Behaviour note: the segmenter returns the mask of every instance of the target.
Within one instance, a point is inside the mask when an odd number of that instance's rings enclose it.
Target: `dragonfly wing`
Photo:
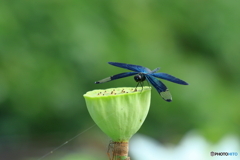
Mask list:
[[[107,62],[111,65],[116,66],[122,68],[123,68],[137,72],[147,73],[152,71],[151,70],[145,67],[137,65],[128,64],[115,62]]]
[[[164,73],[152,73],[151,75],[155,77],[167,80],[175,83],[184,85],[188,85],[188,83],[180,79],[168,74]]]
[[[151,73],[155,73],[156,72],[161,69],[160,68],[160,67],[157,68],[151,71]]]
[[[172,97],[171,94],[165,85],[160,81],[156,78],[150,75],[146,75],[148,74],[144,75],[146,76],[146,78],[154,87],[165,101],[170,102],[172,101]]]
[[[98,84],[107,82],[118,79],[130,76],[138,74],[138,72],[126,72],[122,73],[108,77],[99,81],[96,81],[95,84]]]

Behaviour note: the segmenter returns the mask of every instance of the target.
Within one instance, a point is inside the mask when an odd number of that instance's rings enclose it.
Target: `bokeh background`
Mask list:
[[[106,153],[110,139],[95,125],[88,113],[83,96],[88,90],[118,87],[133,87],[137,84],[131,77],[99,85],[94,84],[95,81],[117,73],[126,72],[126,70],[108,65],[109,61],[141,65],[153,69],[157,67],[162,67],[160,71],[168,73],[188,82],[190,86],[184,86],[164,81],[173,95],[173,102],[168,103],[163,100],[156,91],[152,90],[151,106],[148,117],[139,131],[139,135],[143,135],[164,146],[169,145],[178,146],[183,138],[190,132],[196,132],[212,145],[218,144],[225,136],[230,135],[240,138],[240,40],[240,1],[226,1],[222,0],[214,1],[190,1],[186,0],[176,1],[135,0],[131,1],[101,1],[95,0],[47,1],[43,0],[31,1],[24,1],[2,0],[0,5],[0,158],[4,160],[37,160],[57,147],[80,133],[80,135],[54,152],[43,158],[45,160],[73,160],[82,159],[89,160],[96,159],[103,160],[108,158]],[[133,153],[130,148],[131,159],[136,160]],[[206,154],[210,157],[211,148]],[[228,150],[234,152],[240,152],[236,150]]]

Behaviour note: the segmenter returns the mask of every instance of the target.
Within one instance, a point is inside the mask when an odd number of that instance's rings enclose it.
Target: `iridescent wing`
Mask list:
[[[126,72],[122,73],[108,77],[99,81],[96,81],[95,84],[98,84],[107,82],[118,79],[130,76],[138,74],[138,72]]]
[[[147,81],[149,81],[158,92],[165,101],[170,102],[172,101],[172,97],[171,94],[167,88],[161,81],[154,77],[150,74],[145,74]]]
[[[161,69],[160,68],[160,67],[157,68],[151,71],[151,74],[156,72]]]
[[[188,85],[188,83],[180,79],[168,74],[164,73],[151,73],[152,76],[163,79],[170,81],[175,83],[184,85]]]
[[[151,71],[151,70],[145,67],[137,65],[128,64],[115,62],[107,62],[110,64],[114,66],[116,66],[122,68],[123,68],[137,72],[146,73],[152,72]]]

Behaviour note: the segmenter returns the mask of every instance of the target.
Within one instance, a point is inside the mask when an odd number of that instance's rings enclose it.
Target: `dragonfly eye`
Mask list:
[[[139,74],[135,76],[134,77],[135,81],[138,82],[142,82],[146,79],[144,75],[140,74]]]

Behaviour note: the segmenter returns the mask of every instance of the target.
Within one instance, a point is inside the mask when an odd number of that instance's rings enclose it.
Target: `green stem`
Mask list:
[[[130,160],[130,157],[126,156],[116,156],[116,159],[119,160]]]

